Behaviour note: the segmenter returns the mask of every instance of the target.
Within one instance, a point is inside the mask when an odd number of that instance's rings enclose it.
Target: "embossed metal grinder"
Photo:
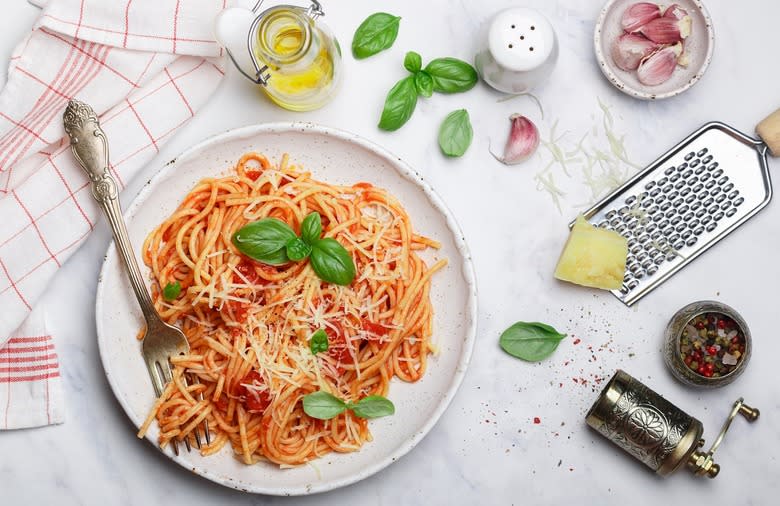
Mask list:
[[[714,478],[719,473],[720,467],[712,458],[737,414],[741,414],[749,421],[754,422],[759,416],[759,410],[744,404],[742,397],[735,402],[727,419],[709,451],[699,450],[704,444],[702,423],[689,415],[622,370],[617,370],[585,417],[587,424],[660,475],[665,476],[685,465],[694,475]]]

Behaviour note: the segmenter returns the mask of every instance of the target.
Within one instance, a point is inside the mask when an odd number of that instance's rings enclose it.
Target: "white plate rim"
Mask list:
[[[185,161],[199,152],[213,145],[262,133],[307,132],[328,135],[363,148],[384,159],[399,175],[411,181],[421,188],[428,201],[444,217],[462,261],[461,272],[468,291],[467,305],[464,309],[464,317],[467,321],[461,354],[449,386],[443,393],[432,415],[428,420],[394,451],[350,477],[319,483],[288,487],[283,489],[264,486],[251,486],[231,480],[226,480],[204,468],[191,467],[166,450],[159,452],[186,469],[211,481],[227,487],[251,493],[281,496],[301,496],[329,491],[356,483],[382,470],[412,450],[430,431],[447,409],[462,383],[473,353],[477,328],[477,286],[472,258],[457,220],[441,198],[421,175],[399,157],[377,144],[351,132],[310,122],[272,122],[238,127],[209,137],[185,150],[166,164],[147,181],[123,213],[126,224],[130,221],[156,186],[158,181],[165,179],[181,160]],[[105,334],[100,316],[103,312],[103,294],[109,258],[117,258],[115,241],[111,240],[101,265],[96,292],[95,315],[98,346],[102,366],[112,392],[133,425],[138,426],[130,414],[131,409],[126,398],[121,395],[120,387],[105,365],[109,358],[101,336]],[[146,440],[159,450],[159,446],[147,436]]]

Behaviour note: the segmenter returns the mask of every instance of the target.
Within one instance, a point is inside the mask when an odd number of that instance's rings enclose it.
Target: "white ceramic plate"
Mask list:
[[[684,46],[690,60],[686,67],[678,66],[668,81],[655,86],[648,86],[639,82],[635,71],[625,71],[615,65],[611,56],[611,49],[614,42],[622,33],[621,19],[625,10],[641,0],[608,0],[602,9],[595,26],[594,39],[594,47],[597,60],[603,73],[613,86],[631,96],[645,100],[658,100],[675,96],[687,90],[700,80],[711,62],[714,49],[714,33],[712,21],[706,9],[700,0],[677,0],[666,2],[657,2],[665,8],[675,2],[686,10],[692,19],[691,35],[685,39]]]
[[[366,181],[387,189],[399,198],[412,218],[416,231],[441,242],[443,248],[435,255],[449,258],[449,265],[433,277],[431,296],[434,309],[434,339],[441,347],[440,353],[429,361],[428,370],[423,379],[414,384],[393,381],[388,395],[396,407],[395,415],[368,422],[374,439],[357,452],[349,454],[330,454],[308,465],[282,470],[270,464],[246,466],[234,458],[230,447],[211,457],[202,457],[195,451],[174,457],[170,449],[163,453],[180,465],[217,483],[249,492],[278,495],[299,495],[329,490],[356,482],[379,471],[412,449],[430,430],[449,404],[463,378],[473,348],[476,322],[476,288],[471,260],[458,225],[441,200],[416,172],[398,158],[379,147],[353,134],[305,123],[253,125],[213,137],[190,149],[164,167],[144,188],[126,212],[129,234],[136,251],[136,257],[146,235],[176,208],[181,200],[201,178],[227,173],[242,153],[257,150],[276,160],[287,151],[293,162],[301,164],[318,179],[338,184]],[[96,319],[100,355],[110,386],[132,422],[140,427],[154,401],[152,385],[141,357],[140,343],[134,338],[144,322],[112,243],[108,250],[101,273],[96,300]],[[156,445],[158,430],[154,423],[146,438]]]

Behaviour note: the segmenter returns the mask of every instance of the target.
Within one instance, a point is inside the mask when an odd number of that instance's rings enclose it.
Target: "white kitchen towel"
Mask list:
[[[27,317],[25,321],[0,351],[0,429],[7,429],[47,425],[61,422],[63,417],[63,400],[58,358],[51,335],[47,333],[42,309],[38,308]]]
[[[72,157],[62,123],[62,114],[69,99],[76,98],[94,107],[110,142],[110,170],[121,188],[158,152],[160,148],[212,95],[224,74],[222,52],[212,37],[212,27],[216,14],[225,7],[226,0],[48,0],[30,34],[16,48],[10,62],[5,86],[0,93],[0,391],[0,430],[36,426],[62,422],[62,395],[53,337],[46,332],[44,321],[45,307],[36,307],[36,302],[62,264],[92,231],[101,213],[92,198],[85,174]],[[37,316],[27,319],[34,307]]]

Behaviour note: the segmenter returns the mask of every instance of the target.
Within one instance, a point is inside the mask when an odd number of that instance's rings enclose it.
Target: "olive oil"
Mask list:
[[[303,111],[315,109],[322,106],[331,97],[339,82],[338,65],[341,56],[335,38],[314,23],[312,19],[302,13],[300,9],[283,6],[270,9],[265,14],[258,27],[255,48],[255,54],[258,60],[268,66],[267,72],[270,76],[264,89],[270,99],[282,107],[292,110]]]

